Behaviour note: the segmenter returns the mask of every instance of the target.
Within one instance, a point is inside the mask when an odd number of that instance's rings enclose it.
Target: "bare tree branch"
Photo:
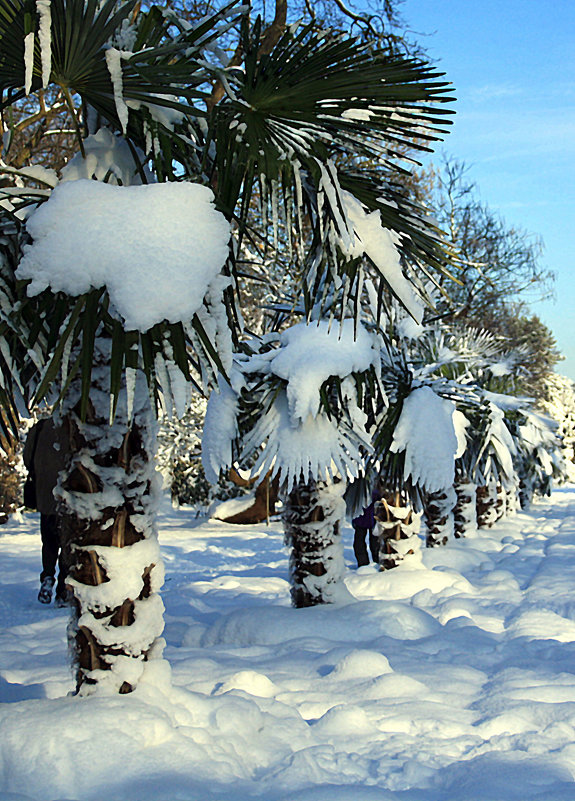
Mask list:
[[[273,20],[264,33],[261,46],[259,52],[260,57],[271,52],[281,37],[286,28],[288,4],[288,0],[276,0],[275,5],[275,15]],[[207,102],[208,111],[211,111],[224,96],[225,90],[222,80],[218,80],[214,85],[210,98]],[[238,66],[242,63],[243,53],[240,43],[229,62],[227,68]]]

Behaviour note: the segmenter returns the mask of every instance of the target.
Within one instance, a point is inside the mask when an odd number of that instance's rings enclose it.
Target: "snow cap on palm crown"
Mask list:
[[[202,458],[207,479],[216,482],[220,471],[232,465],[232,443],[238,434],[239,397],[243,387],[249,385],[250,375],[255,375],[257,384],[263,375],[280,377],[284,383],[271,405],[257,420],[253,428],[243,438],[244,453],[256,452],[260,454],[253,468],[253,475],[280,474],[282,481],[289,489],[302,475],[320,478],[334,474],[355,476],[362,461],[362,442],[367,449],[369,438],[365,429],[366,416],[358,406],[352,374],[364,372],[373,367],[378,368],[380,344],[378,337],[349,318],[340,323],[324,321],[296,324],[280,334],[280,347],[263,354],[254,354],[231,376],[232,388],[222,381],[219,392],[212,393],[208,405],[202,442]],[[341,396],[354,429],[352,437],[350,430],[328,416],[321,406],[320,388],[331,376],[342,379]]]
[[[341,323],[325,321],[297,324],[283,331],[280,336],[281,349],[272,353],[269,369],[271,373],[287,381],[287,398],[293,425],[297,425],[309,416],[316,418],[320,408],[320,389],[323,383],[332,376],[343,378],[354,373],[364,372],[378,363],[379,343],[376,337],[367,331],[363,325],[354,323],[353,319],[345,319]]]
[[[456,409],[453,401],[439,397],[429,386],[424,385],[413,390],[405,401],[394,434],[390,449],[393,453],[405,451],[404,477],[429,492],[437,492],[453,486],[454,478],[455,460],[463,454],[466,442],[465,431],[468,422],[463,414]]]
[[[227,258],[230,227],[224,216],[214,208],[212,190],[199,184],[182,182],[123,186],[88,180],[62,182],[55,188],[50,198],[31,215],[26,226],[34,242],[27,246],[17,272],[19,279],[31,279],[27,294],[35,296],[47,288],[74,296],[105,286],[126,330],[147,331],[154,325],[165,320],[172,323],[189,321],[198,310],[211,282],[219,273]]]

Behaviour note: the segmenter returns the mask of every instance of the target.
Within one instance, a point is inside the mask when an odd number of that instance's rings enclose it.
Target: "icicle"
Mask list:
[[[261,196],[260,201],[260,210],[262,218],[262,229],[265,233],[267,226],[268,222],[267,217],[267,205],[268,201],[267,196],[267,180],[265,174],[261,173],[260,176]]]
[[[165,356],[161,353],[157,353],[155,359],[155,368],[156,374],[163,398],[163,404],[165,412],[169,420],[173,419],[174,401],[169,373],[166,364]]]
[[[145,137],[145,151],[148,156],[152,152],[153,142],[153,137],[151,127],[145,119],[143,125]]]
[[[125,371],[126,381],[127,414],[127,420],[131,422],[133,414],[136,379],[137,372],[136,369],[127,366]]]
[[[25,74],[25,94],[29,96],[32,84],[34,60],[34,32],[29,32],[24,39],[24,52]]]
[[[51,71],[51,0],[36,0],[36,7],[39,17],[39,28],[38,33],[41,52],[42,78],[43,89],[47,87],[49,82]]]
[[[292,223],[292,216],[291,214],[293,202],[293,197],[291,189],[291,185],[288,185],[287,192],[284,192],[284,210],[286,226],[287,243],[288,253],[291,262],[293,259]]]
[[[273,235],[274,249],[277,253],[278,247],[278,222],[279,224],[278,215],[278,182],[272,179],[272,191],[271,195],[272,215]]]
[[[123,132],[126,133],[129,116],[129,110],[123,96],[123,85],[121,61],[130,57],[131,53],[118,50],[115,48],[111,47],[106,50],[106,62],[112,83],[117,114],[121,123]]]
[[[317,194],[317,208],[319,229],[320,237],[323,242],[324,236],[324,228],[322,210],[323,212],[324,198],[324,191],[321,187]]]
[[[72,341],[73,337],[69,337],[65,344],[62,354],[61,367],[62,383],[65,384],[67,380],[68,376],[68,372],[70,355],[72,347]]]
[[[304,258],[303,239],[303,220],[302,216],[303,204],[303,195],[301,177],[300,166],[297,161],[294,165],[294,173],[296,192],[296,196],[295,200],[297,216],[298,229],[297,246],[299,258],[302,262]]]

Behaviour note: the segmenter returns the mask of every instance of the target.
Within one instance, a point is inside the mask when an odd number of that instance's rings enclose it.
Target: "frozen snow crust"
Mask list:
[[[196,520],[192,511],[163,509],[160,540],[168,574],[165,587],[167,659],[150,662],[139,688],[130,696],[72,698],[66,651],[66,611],[39,605],[36,598],[40,546],[37,515],[4,525],[0,533],[0,702],[0,800],[5,801],[417,801],[572,801],[575,796],[575,486],[568,486],[523,513],[448,546],[420,552],[385,574],[371,566],[352,570],[351,528],[344,528],[347,587],[357,602],[299,610],[290,609],[287,565],[280,525],[243,527]]]
[[[164,320],[172,323],[189,321],[200,308],[210,284],[219,273],[227,258],[230,227],[224,216],[214,208],[212,191],[203,185],[191,183],[158,183],[124,186],[83,179],[64,181],[53,190],[51,197],[29,217],[27,228],[34,241],[27,247],[17,272],[18,278],[31,279],[27,294],[36,295],[48,287],[77,297],[93,288],[107,287],[112,303],[123,320],[125,329],[145,331]]]

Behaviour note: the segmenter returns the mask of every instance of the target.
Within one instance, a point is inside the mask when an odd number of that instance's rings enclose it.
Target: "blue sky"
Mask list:
[[[545,246],[542,263],[556,273],[555,300],[534,304],[532,308],[552,330],[566,359],[555,368],[575,381],[575,254],[573,244],[575,229],[575,0],[406,0],[400,8],[407,23],[417,36],[455,86],[457,115],[443,150],[470,166],[468,177],[477,183],[482,201],[502,214],[507,223],[542,236]]]

